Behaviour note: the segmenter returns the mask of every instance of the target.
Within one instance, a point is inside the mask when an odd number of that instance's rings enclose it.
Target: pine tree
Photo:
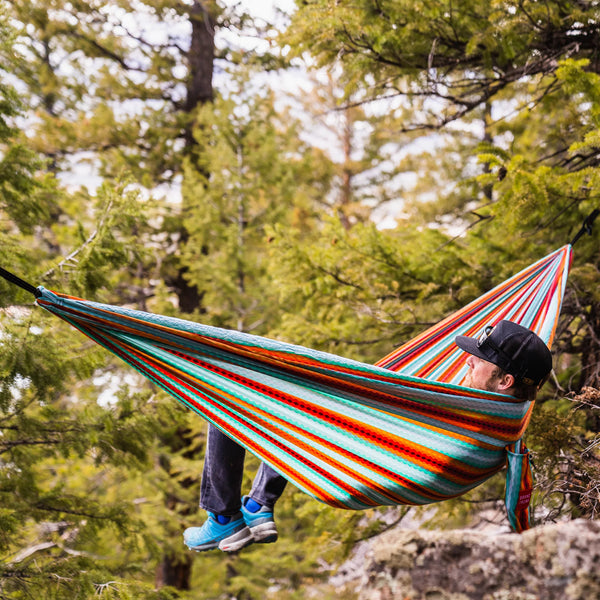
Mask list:
[[[185,156],[196,157],[193,129],[197,109],[213,99],[213,71],[216,55],[214,35],[217,28],[243,26],[246,17],[224,12],[213,1],[187,3],[172,1],[131,4],[117,0],[101,6],[87,2],[70,3],[14,2],[8,9],[19,29],[15,51],[8,48],[2,55],[4,65],[19,81],[35,113],[28,124],[29,145],[48,158],[47,168],[53,174],[68,174],[73,166],[89,159],[93,173],[110,182],[125,172],[140,186],[151,189],[179,182]],[[204,292],[191,285],[177,247],[183,247],[188,237],[179,210],[167,205],[155,211],[156,205],[149,201],[144,206],[146,221],[142,226],[128,217],[139,205],[137,201],[124,204],[100,194],[97,230],[77,227],[78,211],[85,215],[87,205],[94,203],[94,190],[81,187],[75,195],[55,204],[47,228],[41,224],[38,232],[64,260],[57,258],[44,274],[43,283],[100,300],[128,303],[160,312],[172,312],[172,293],[176,296],[180,313],[199,309]],[[172,509],[173,497],[184,496],[198,476],[187,477],[185,461],[202,448],[202,435],[177,410],[162,423],[156,461],[161,468],[152,472],[150,478],[165,496],[167,507]],[[183,552],[178,531],[176,540],[164,544],[165,552],[158,571],[158,585],[172,585],[184,589],[188,587],[191,557]],[[111,228],[125,233],[136,242],[121,247],[128,250],[118,255]],[[168,512],[155,520],[161,525],[178,516]],[[220,56],[227,60],[239,58],[226,47]],[[101,246],[105,238],[104,256],[91,250]],[[198,500],[188,495],[188,507],[193,507]],[[77,268],[71,277],[64,274],[76,264]],[[124,271],[109,272],[118,264]],[[115,224],[115,216],[120,215],[123,222]]]
[[[138,468],[148,460],[146,441],[151,438],[153,425],[138,409],[146,400],[143,394],[123,396],[109,409],[99,406],[87,385],[72,393],[80,381],[88,379],[106,362],[102,354],[68,327],[32,305],[33,297],[2,280],[0,394],[0,553],[0,589],[3,597],[86,598],[103,590],[103,586],[120,588],[121,582],[106,583],[132,570],[125,563],[105,564],[97,558],[97,543],[108,529],[114,539],[123,540],[133,532],[136,520],[120,498],[105,499],[95,480],[104,469],[128,466]],[[131,225],[144,222],[139,219],[136,195],[106,186],[99,191],[96,208],[90,206],[87,213],[73,211],[79,197],[61,191],[54,176],[43,172],[44,159],[31,150],[28,140],[15,125],[25,108],[14,88],[3,82],[0,91],[0,141],[3,157],[0,172],[0,197],[2,266],[33,282],[69,282],[73,292],[94,293],[114,276],[114,272],[135,257],[131,250]],[[3,53],[10,53],[15,37],[3,20],[1,39]],[[152,590],[142,584],[129,585],[129,597],[152,597]],[[70,261],[61,261],[63,248],[71,247]]]
[[[597,83],[597,10],[593,5],[570,2],[481,4],[467,1],[452,5],[434,2],[417,5],[396,2],[370,3],[318,1],[300,4],[285,38],[297,56],[307,50],[319,65],[334,65],[342,71],[349,104],[353,94],[362,93],[365,102],[389,103],[390,141],[400,148],[412,143],[416,151],[410,152],[398,167],[415,178],[415,186],[402,195],[411,220],[422,228],[435,227],[457,236],[453,243],[467,256],[472,272],[462,285],[467,301],[558,246],[569,243],[589,213],[598,206]],[[575,247],[575,259],[555,348],[557,365],[568,364],[545,394],[558,398],[547,403],[549,412],[558,404],[571,404],[561,398],[567,392],[578,392],[585,386],[597,386],[598,331],[596,298],[598,258],[593,240],[585,237]],[[547,424],[532,427],[535,446],[541,451],[557,421],[540,410],[539,418]],[[543,451],[554,458],[544,477],[556,468],[559,440]],[[587,435],[597,435],[597,419],[589,417]],[[568,437],[574,430],[563,424],[560,430]],[[587,475],[587,484],[592,489],[597,478]],[[340,271],[330,273],[343,282]]]
[[[267,268],[269,243],[268,227],[278,224],[288,227],[302,226],[302,214],[310,208],[306,198],[314,175],[310,173],[312,158],[297,141],[298,125],[292,122],[287,114],[277,115],[272,94],[250,96],[243,89],[248,84],[242,81],[238,93],[225,98],[218,98],[214,105],[207,106],[199,113],[197,135],[199,165],[191,165],[186,172],[184,191],[187,208],[184,221],[189,237],[185,247],[184,260],[191,281],[206,291],[203,301],[202,321],[246,332],[266,332],[277,320],[277,307]]]

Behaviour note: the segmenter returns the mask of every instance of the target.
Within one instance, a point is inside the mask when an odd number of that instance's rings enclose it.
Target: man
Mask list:
[[[201,527],[192,527],[184,530],[184,542],[190,550],[203,551],[218,548],[227,552],[236,551],[254,542],[267,543],[276,541],[278,534],[273,515],[273,510],[275,503],[283,493],[287,480],[267,465],[262,462],[255,477],[250,494],[241,498],[241,491],[245,454],[245,449],[231,439],[214,426],[209,425],[204,467],[202,476],[200,507],[207,511],[209,517]]]
[[[188,528],[184,533],[184,541],[190,549],[201,551],[216,548],[226,551],[235,551],[253,542],[271,542],[277,540],[277,532],[273,518],[273,506],[283,491],[286,480],[266,465],[262,464],[256,477],[250,494],[240,499],[240,491],[243,472],[244,450],[214,427],[210,427],[201,490],[201,506],[207,510],[209,517],[202,527]],[[462,385],[513,396],[525,400],[533,400],[552,369],[552,356],[546,344],[532,331],[512,322],[503,320],[494,327],[487,327],[479,339],[462,336],[456,336],[455,343],[469,354],[467,361],[469,370]]]
[[[552,356],[546,344],[533,332],[512,322],[503,320],[494,327],[486,327],[479,339],[457,336],[454,341],[462,349],[469,353],[467,363],[469,370],[461,385],[509,395],[521,400],[534,400],[539,389],[547,379],[552,369]],[[510,479],[512,492],[507,489],[506,500],[507,515],[513,529],[520,531],[529,528],[529,514],[528,507],[531,494],[531,476],[528,453],[520,443],[514,451],[508,454],[507,487]]]
[[[469,370],[461,385],[465,386],[510,395],[523,400],[534,400],[538,390],[546,380],[552,369],[552,354],[542,339],[528,329],[510,321],[502,320],[494,327],[487,327],[479,339],[462,336],[455,337],[455,343],[471,355],[466,359]]]

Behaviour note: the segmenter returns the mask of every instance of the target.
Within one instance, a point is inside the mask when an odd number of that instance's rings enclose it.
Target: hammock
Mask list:
[[[27,285],[36,295],[38,304],[66,321],[117,356],[263,460],[306,493],[334,507],[356,509],[395,504],[421,505],[456,497],[484,482],[508,463],[507,508],[511,525],[517,532],[528,527],[528,489],[521,490],[522,483],[531,483],[526,451],[520,441],[530,419],[533,403],[494,393],[459,386],[466,372],[465,355],[453,342],[455,335],[477,336],[483,328],[505,318],[531,328],[550,346],[554,336],[571,259],[571,245],[567,245],[527,268],[404,345],[374,365],[260,337],[153,314],[91,302]]]

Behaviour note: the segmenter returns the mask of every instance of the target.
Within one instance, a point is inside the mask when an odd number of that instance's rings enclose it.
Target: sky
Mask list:
[[[219,0],[219,3],[223,6],[232,8],[239,7],[238,12],[246,12],[256,18],[261,19],[276,26],[285,26],[285,17],[281,15],[281,11],[288,14],[294,11],[296,7],[294,0]],[[256,49],[261,50],[261,43],[265,45],[265,50],[268,50],[268,42],[265,41],[259,42],[256,38],[246,37],[239,38],[238,32],[229,32],[226,30],[219,30],[218,35],[227,41],[230,37],[234,47],[246,46],[250,49]]]
[[[296,6],[294,0],[221,0],[221,3],[227,6],[239,5],[243,7],[250,13],[256,16],[268,19],[272,19],[278,10],[275,9],[280,9],[289,12]]]
[[[299,118],[298,109],[290,98],[302,89],[307,92],[313,84],[304,75],[303,69],[299,67],[288,71],[266,73],[252,81],[260,89],[273,89],[281,91],[279,105],[285,105],[292,110],[292,114]],[[285,19],[279,14],[280,10],[290,15],[296,8],[295,0],[219,0],[220,4],[230,8],[236,7],[258,18],[274,24],[285,24]],[[81,161],[84,156],[80,155],[66,178],[76,188],[84,182],[88,189],[95,189],[102,181],[97,172],[94,162]],[[335,160],[344,158],[339,156],[339,140],[333,139],[329,129],[312,125],[302,134],[312,145],[322,148]],[[220,46],[230,44],[234,47],[247,46],[249,50],[255,47],[261,52],[260,45],[269,43],[253,37],[240,38],[239,32],[220,29],[218,35],[221,39]],[[173,184],[155,188],[151,193],[156,197],[162,197],[174,203],[180,202],[180,190],[178,181]],[[376,219],[381,227],[394,226],[397,209],[389,204]],[[214,76],[215,87],[223,91],[227,89],[227,73],[216,68]],[[164,36],[174,34],[172,30],[165,32],[164,28],[158,28],[155,33],[159,43]],[[186,30],[189,24],[183,21],[181,34],[184,37],[190,33]],[[137,23],[131,23],[130,28],[145,27]],[[125,11],[118,17],[123,18],[127,16]],[[144,35],[148,37],[149,31],[144,28]],[[142,190],[144,196],[149,192]],[[386,214],[389,209],[391,214]]]
[[[279,10],[288,13],[295,9],[295,0],[219,0],[220,4],[229,7],[238,6],[252,15],[270,22],[275,22]],[[66,174],[63,178],[71,187],[76,188],[83,184],[91,190],[95,189],[101,184],[102,179],[98,174],[93,162],[82,161],[85,153],[81,153],[73,164],[70,172]],[[249,49],[258,43],[256,39],[248,38],[241,40],[236,34],[235,39],[235,45],[248,44]],[[274,85],[290,86],[290,80],[298,75],[283,74],[281,81]],[[157,41],[162,41],[165,35],[164,31],[156,30]],[[128,25],[135,31],[141,24],[133,22]],[[124,10],[123,14],[119,14],[119,18],[127,18]],[[148,38],[148,30],[144,30],[144,35]],[[173,192],[166,191],[168,196]],[[94,155],[90,155],[91,160]]]

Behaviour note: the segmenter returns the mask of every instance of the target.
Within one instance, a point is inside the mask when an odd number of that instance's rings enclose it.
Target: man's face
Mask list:
[[[492,363],[479,358],[473,355],[468,355],[466,362],[469,368],[468,372],[462,384],[464,386],[488,391],[497,392],[498,388],[500,369]]]

